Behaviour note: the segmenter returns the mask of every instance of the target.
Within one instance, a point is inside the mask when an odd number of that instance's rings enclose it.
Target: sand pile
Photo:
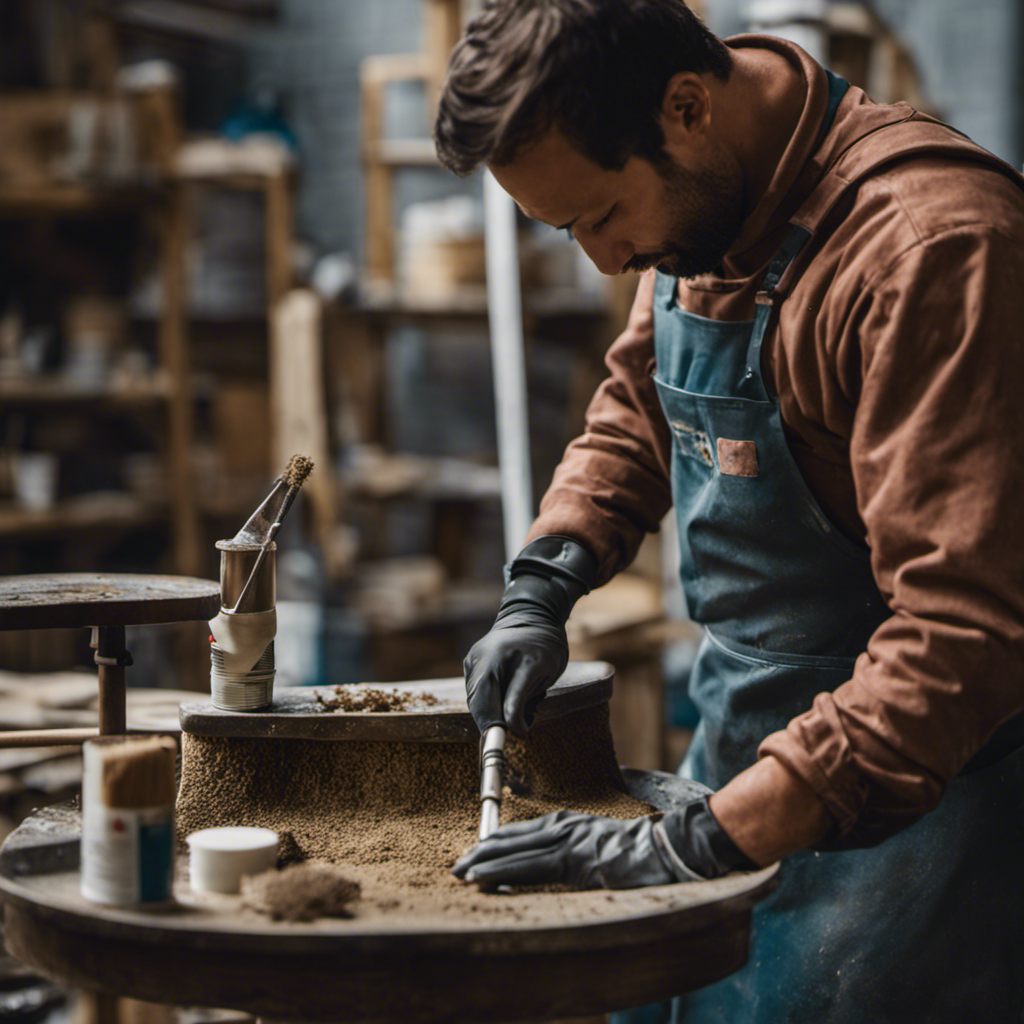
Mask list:
[[[289,860],[307,859],[336,865],[347,878],[362,885],[361,903],[386,911],[430,910],[437,913],[498,912],[500,903],[514,903],[514,897],[483,896],[450,875],[450,866],[476,841],[480,812],[477,744],[470,743],[397,743],[205,737],[183,734],[181,789],[176,811],[180,836],[205,827],[242,824],[267,827],[288,834]],[[651,808],[628,796],[615,758],[606,704],[536,726],[524,742],[511,737],[506,751],[510,772],[501,815],[503,823],[537,816],[562,808],[628,819],[651,812]]]

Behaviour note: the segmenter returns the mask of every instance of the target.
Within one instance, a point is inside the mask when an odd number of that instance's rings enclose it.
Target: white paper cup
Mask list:
[[[272,869],[276,863],[278,851],[278,834],[270,829],[245,826],[206,828],[186,837],[190,855],[190,882],[193,890],[222,893],[239,893],[242,877]]]

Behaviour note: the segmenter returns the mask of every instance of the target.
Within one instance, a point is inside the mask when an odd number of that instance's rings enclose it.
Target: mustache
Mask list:
[[[658,265],[672,255],[669,251],[664,251],[659,253],[645,254],[635,254],[624,264],[620,273],[642,273]]]

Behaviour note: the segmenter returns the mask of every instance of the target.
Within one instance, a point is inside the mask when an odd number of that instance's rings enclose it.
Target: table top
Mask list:
[[[58,573],[0,577],[0,630],[138,625],[207,620],[216,616],[220,607],[219,582],[182,576],[137,574]]]
[[[79,813],[70,806],[37,811],[8,838],[0,852],[0,895],[5,905],[4,935],[8,949],[22,961],[68,984],[163,1003],[218,1006],[280,1019],[317,1021],[402,1019],[413,1024],[435,1024],[458,1017],[483,1021],[543,1019],[601,1013],[663,999],[721,979],[744,964],[748,951],[751,908],[775,888],[778,866],[710,881],[629,890],[498,894],[485,898],[514,903],[515,913],[452,916],[393,914],[356,904],[352,918],[324,918],[308,923],[276,922],[242,906],[241,897],[192,892],[184,857],[179,861],[174,906],[160,909],[109,908],[86,901],[79,892]],[[625,769],[626,782],[635,797],[665,808],[705,790],[672,775]]]
[[[329,710],[321,703],[341,695],[356,698],[367,690],[367,684],[315,687],[286,687],[275,690],[272,707],[259,711],[223,711],[208,701],[191,701],[181,704],[180,721],[183,732],[204,736],[407,742],[479,742],[479,730],[467,709],[465,681],[460,677],[405,682],[368,684],[378,691],[399,693],[406,701],[405,709],[384,711],[352,710]],[[612,694],[614,669],[607,661],[569,662],[564,673],[548,691],[536,710],[536,722],[549,721],[608,701]]]

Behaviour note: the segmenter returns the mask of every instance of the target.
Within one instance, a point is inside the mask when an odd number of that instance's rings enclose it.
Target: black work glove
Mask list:
[[[487,886],[564,883],[579,889],[606,888],[629,888],[717,878],[735,869],[752,870],[758,867],[740,851],[716,822],[706,797],[667,813],[659,820],[653,817],[628,820],[617,820],[563,810],[538,818],[503,826],[465,855],[453,868],[453,873],[463,880]]]
[[[538,538],[526,546],[508,567],[508,581],[493,628],[471,648],[464,662],[468,707],[481,732],[493,725],[506,725],[516,736],[524,736],[532,724],[536,708],[546,691],[563,674],[569,658],[565,624],[576,601],[593,587],[597,574],[597,562],[583,546],[568,538],[552,535]]]

